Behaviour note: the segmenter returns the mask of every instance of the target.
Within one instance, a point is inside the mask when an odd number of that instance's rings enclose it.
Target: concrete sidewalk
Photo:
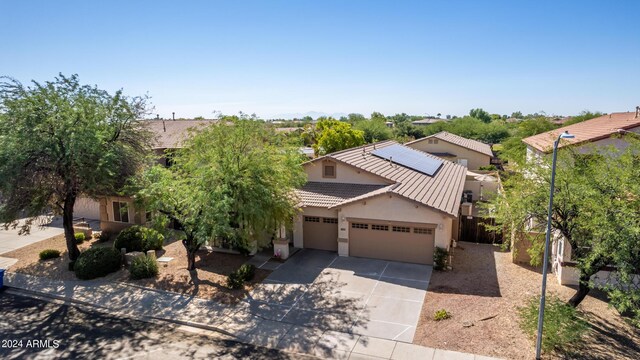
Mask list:
[[[20,225],[24,224],[25,220],[23,219],[18,221],[18,227],[6,229],[0,227],[0,254],[12,251],[17,249],[64,233],[62,225],[62,221],[60,217],[52,217],[44,216],[35,220],[31,227],[29,234],[19,235]]]
[[[314,355],[322,358],[353,359],[492,359],[482,356],[430,348],[402,342],[333,331],[324,331],[309,327],[268,319],[256,303],[246,300],[234,305],[227,305],[212,301],[175,293],[145,288],[118,282],[108,282],[103,280],[83,281],[56,281],[44,278],[16,273],[5,273],[4,285],[86,305],[97,307],[115,315],[120,314],[143,320],[161,320],[203,329],[215,331],[245,343],[284,350],[289,352]]]

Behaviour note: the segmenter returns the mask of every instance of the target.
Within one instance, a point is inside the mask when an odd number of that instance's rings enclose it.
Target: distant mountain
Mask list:
[[[300,119],[309,116],[314,119],[321,117],[332,117],[336,119],[348,115],[345,113],[329,113],[314,111],[303,113],[286,113],[273,115],[268,119],[295,119],[293,118]]]

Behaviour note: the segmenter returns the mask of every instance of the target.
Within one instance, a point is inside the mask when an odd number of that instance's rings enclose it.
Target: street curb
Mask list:
[[[191,333],[198,333],[198,330],[204,330],[214,332],[232,338],[227,340],[232,340],[242,342],[238,336],[221,329],[203,324],[174,319],[168,319],[149,316],[131,316],[131,314],[120,311],[113,311],[107,308],[94,304],[74,299],[70,299],[63,296],[55,295],[37,291],[18,288],[4,285],[3,291],[14,295],[30,297],[45,301],[57,303],[68,304],[90,308],[102,313],[155,324],[161,324],[166,323],[193,328],[197,331],[193,331],[177,328],[178,330]]]

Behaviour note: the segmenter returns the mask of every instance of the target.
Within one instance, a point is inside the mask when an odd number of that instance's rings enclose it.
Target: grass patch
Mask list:
[[[444,309],[440,309],[435,312],[433,318],[436,321],[440,321],[445,320],[451,318],[451,314]]]

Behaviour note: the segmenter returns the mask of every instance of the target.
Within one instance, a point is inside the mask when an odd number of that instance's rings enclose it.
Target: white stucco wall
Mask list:
[[[321,159],[314,162],[308,163],[303,166],[307,174],[308,181],[313,182],[326,182],[341,183],[364,184],[380,184],[378,185],[390,184],[391,182],[383,178],[344,164],[338,162],[334,162],[336,165],[336,178],[327,178],[323,177],[323,165],[324,160]]]

